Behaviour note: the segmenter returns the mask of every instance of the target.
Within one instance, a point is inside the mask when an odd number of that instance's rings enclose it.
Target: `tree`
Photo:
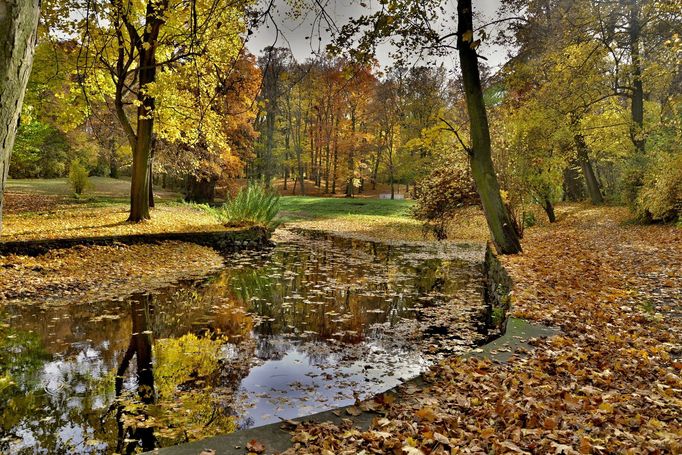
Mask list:
[[[102,100],[113,99],[113,107],[132,151],[132,168],[130,222],[138,222],[149,218],[152,144],[158,140],[189,145],[190,149],[198,145],[214,153],[229,152],[229,144],[215,108],[215,100],[220,94],[222,82],[240,57],[245,29],[245,3],[222,0],[150,0],[141,3],[128,0],[91,1],[85,18],[75,24],[83,50],[79,64],[80,74],[88,97]],[[64,22],[73,22],[72,18],[64,18]]]
[[[473,25],[471,0],[458,0],[457,9],[458,24],[457,35],[457,45],[469,120],[471,139],[471,147],[467,150],[469,154],[471,170],[492,237],[499,251],[504,254],[513,254],[522,251],[516,226],[503,202],[491,155],[491,142],[488,122],[478,67],[477,45],[473,38]]]
[[[10,159],[18,127],[25,90],[31,70],[39,16],[39,0],[3,0],[0,4],[0,136],[0,233],[2,228],[2,214],[5,185],[9,170]]]

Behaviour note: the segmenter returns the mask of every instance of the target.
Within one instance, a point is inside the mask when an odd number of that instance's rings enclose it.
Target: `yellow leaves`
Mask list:
[[[152,211],[152,218],[149,222],[134,224],[126,223],[129,205],[120,203],[103,206],[89,207],[85,204],[56,206],[55,202],[48,200],[43,203],[55,208],[48,213],[36,213],[6,216],[3,225],[2,240],[22,240],[79,237],[89,237],[168,232],[223,230],[224,228],[214,217],[203,211],[189,206],[160,204]]]
[[[436,420],[438,418],[433,408],[428,407],[424,407],[415,412],[415,416],[420,420],[428,422],[432,422]]]
[[[179,242],[167,242],[156,245],[108,246],[77,247],[54,251],[36,258],[29,258],[22,256],[11,256],[0,258],[0,271],[0,300],[21,301],[39,299],[56,303],[87,300],[99,301],[127,296],[136,292],[151,291],[186,278],[197,278],[213,272],[224,265],[221,256],[211,248]],[[155,263],[151,269],[149,263]],[[164,261],[157,261],[160,256]]]

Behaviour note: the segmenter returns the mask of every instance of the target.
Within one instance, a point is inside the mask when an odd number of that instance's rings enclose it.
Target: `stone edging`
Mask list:
[[[164,241],[182,241],[210,247],[220,251],[229,251],[247,248],[258,248],[270,245],[271,232],[261,226],[248,228],[222,231],[157,233],[121,235],[97,237],[82,237],[0,242],[0,255],[7,255],[12,254],[34,256],[44,254],[53,249],[60,249],[83,245],[87,246],[96,245],[110,245],[118,243],[128,245],[147,243],[156,243]]]

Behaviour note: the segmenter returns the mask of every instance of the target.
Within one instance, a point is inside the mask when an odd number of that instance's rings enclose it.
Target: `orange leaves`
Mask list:
[[[433,409],[429,407],[424,407],[415,412],[415,417],[421,421],[430,422],[436,421],[438,417]]]
[[[621,208],[582,209],[574,207],[574,212],[554,225],[528,230],[523,255],[503,258],[515,282],[513,312],[563,328],[563,335],[533,343],[535,350],[526,359],[514,358],[504,365],[471,359],[448,359],[427,374],[428,384],[420,389],[399,390],[399,400],[386,409],[380,431],[390,433],[403,442],[400,449],[418,453],[538,453],[556,454],[623,453],[682,453],[681,391],[682,311],[679,305],[682,275],[669,272],[682,269],[682,230],[669,226],[623,226]],[[364,438],[338,445],[338,453],[361,453],[398,453],[383,442],[379,447]],[[310,447],[298,448],[295,453],[310,453]]]
[[[265,452],[265,446],[260,442],[257,440],[253,439],[247,443],[246,447],[249,452],[249,453],[260,454],[264,452]]]

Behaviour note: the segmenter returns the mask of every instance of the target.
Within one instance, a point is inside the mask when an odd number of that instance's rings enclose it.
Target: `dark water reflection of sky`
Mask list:
[[[26,302],[7,304],[0,320],[0,453],[98,453],[131,452],[297,417],[343,405],[387,389],[423,371],[430,362],[414,341],[421,306],[438,306],[471,285],[479,267],[467,261],[417,258],[412,247],[394,247],[357,241],[289,235],[273,249],[260,252],[238,252],[227,258],[228,267],[208,279],[184,283],[152,295],[139,295],[112,302],[87,302],[65,305]]]

